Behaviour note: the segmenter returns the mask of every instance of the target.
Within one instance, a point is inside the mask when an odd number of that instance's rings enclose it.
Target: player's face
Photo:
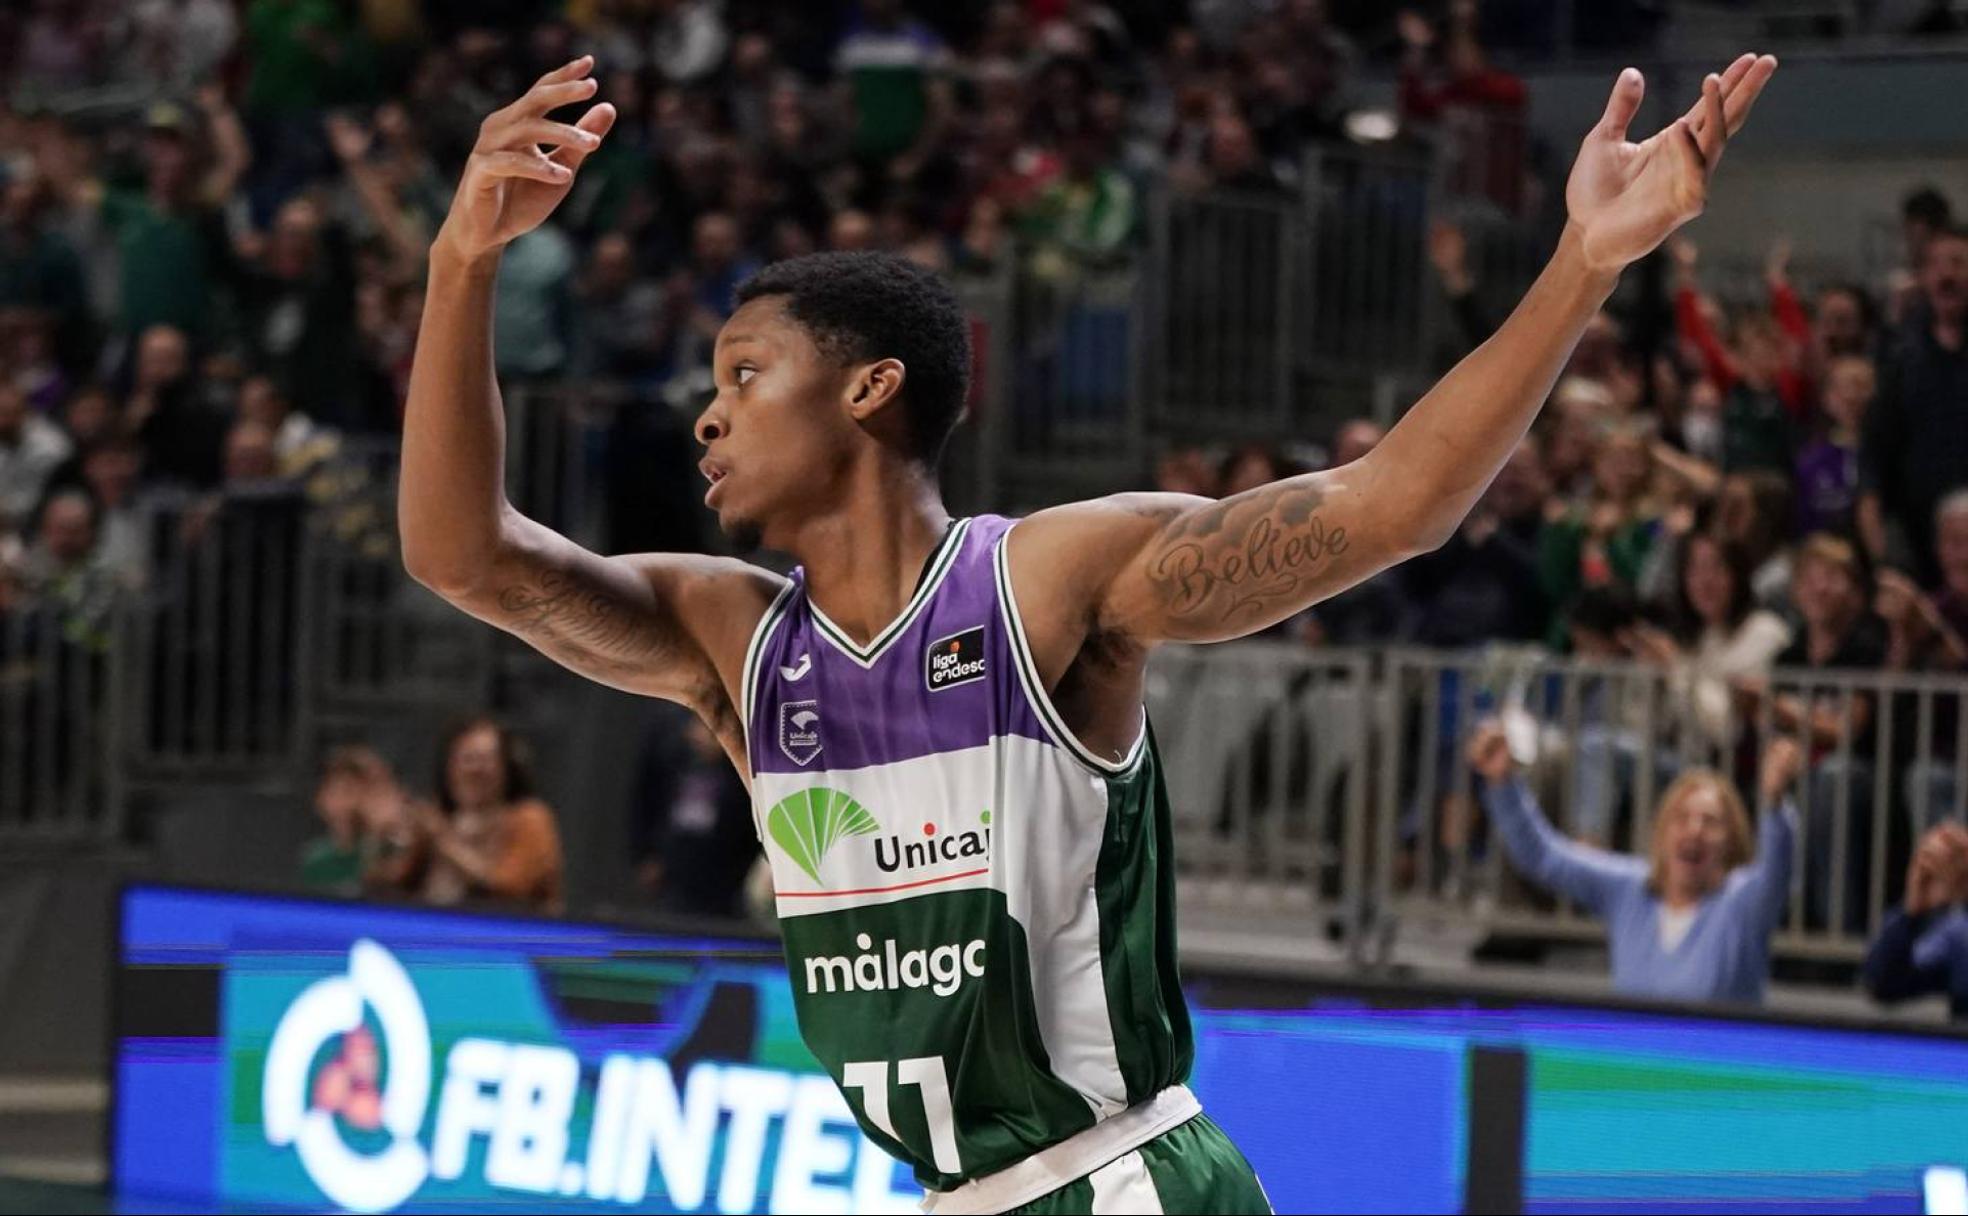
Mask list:
[[[716,394],[696,423],[697,439],[707,448],[701,467],[710,483],[704,502],[717,514],[720,527],[743,547],[779,544],[788,524],[821,506],[838,488],[854,445],[865,438],[844,407],[848,372],[824,356],[803,327],[785,315],[781,299],[766,297],[748,302],[729,319],[718,336],[714,362]]]

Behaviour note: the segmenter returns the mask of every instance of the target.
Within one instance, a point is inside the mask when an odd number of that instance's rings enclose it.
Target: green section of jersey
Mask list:
[[[1100,913],[1103,971],[1112,1028],[1130,1105],[1149,1099],[1166,1086],[1187,1080],[1193,1063],[1193,1035],[1178,975],[1172,815],[1160,769],[1160,754],[1150,726],[1143,724],[1149,735],[1141,763],[1131,775],[1108,779],[1110,809],[1096,877],[1096,895]]]
[[[912,1165],[922,1185],[942,1190],[1030,1155],[1033,1136],[1054,1141],[1093,1125],[1090,1105],[1050,1072],[1034,1003],[1024,929],[1009,915],[1003,894],[992,889],[938,893],[896,903],[782,921],[802,1037],[841,1086],[864,1129],[890,1152]]]
[[[1105,795],[1106,811],[1093,883],[1098,932],[1084,940],[1097,959],[1071,957],[1063,933],[1040,945],[1051,957],[1038,959],[1003,890],[973,886],[781,920],[795,1001],[806,1044],[838,1082],[867,1134],[913,1167],[923,1186],[941,1191],[1001,1169],[1091,1126],[1102,1112],[1069,1078],[1086,1074],[1088,1055],[1112,1059],[1129,1106],[1186,1079],[1194,1055],[1191,1031],[1176,974],[1169,808],[1151,738],[1138,765],[1125,774],[1094,779]],[[832,849],[878,847],[882,813],[817,785],[768,807],[763,830],[801,870],[814,874]],[[1097,964],[1101,981],[1077,1007],[1057,990],[1041,991],[1047,974],[1086,973]],[[1053,1060],[1048,1046],[1065,1041],[1079,1060]],[[1092,776],[1060,752],[1081,783]]]

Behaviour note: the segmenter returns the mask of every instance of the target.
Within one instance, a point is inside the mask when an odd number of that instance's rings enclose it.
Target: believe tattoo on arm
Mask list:
[[[1325,497],[1319,486],[1295,479],[1207,507],[1175,522],[1158,541],[1146,570],[1170,618],[1205,625],[1235,626],[1274,615],[1268,610],[1281,606],[1291,612],[1320,570],[1348,552],[1347,528],[1329,522],[1320,512]]]
[[[1221,501],[1171,494],[1122,495],[1085,506],[1054,509],[1057,515],[1077,521],[1068,528],[1082,538],[1063,542],[1051,568],[1099,570],[1107,553],[1119,557],[1110,574],[1095,573],[1097,610],[1090,631],[1142,643],[1220,641],[1254,634],[1412,554],[1398,539],[1405,530],[1367,519],[1373,468],[1357,464],[1276,481]],[[1105,537],[1106,546],[1085,551],[1091,562],[1072,554],[1094,537]]]

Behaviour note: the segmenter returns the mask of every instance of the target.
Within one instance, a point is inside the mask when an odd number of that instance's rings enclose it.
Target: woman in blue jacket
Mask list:
[[[1667,788],[1654,813],[1651,849],[1646,857],[1607,851],[1566,838],[1549,823],[1517,769],[1500,725],[1480,725],[1468,748],[1472,765],[1483,781],[1483,803],[1513,864],[1524,877],[1589,909],[1606,923],[1615,989],[1625,994],[1659,999],[1761,1003],[1769,968],[1769,940],[1782,915],[1788,893],[1796,828],[1795,811],[1786,797],[1804,763],[1796,742],[1780,737],[1765,750],[1759,786],[1766,809],[1754,844],[1744,802],[1724,774],[1703,768],[1685,772]]]

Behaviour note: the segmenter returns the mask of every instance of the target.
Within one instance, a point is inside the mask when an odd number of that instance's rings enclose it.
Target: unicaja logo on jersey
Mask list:
[[[876,865],[887,874],[974,859],[985,865],[989,863],[991,836],[991,815],[988,810],[981,813],[977,827],[940,831],[936,823],[924,823],[920,839],[906,839],[898,834],[877,839],[873,845]]]
[[[432,1077],[430,1035],[424,1007],[406,971],[384,947],[365,938],[351,946],[347,974],[320,979],[303,991],[286,1010],[272,1037],[267,1053],[262,1092],[262,1115],[267,1141],[277,1147],[294,1146],[305,1172],[327,1198],[352,1212],[383,1212],[404,1203],[431,1173],[428,1155],[416,1138],[428,1104]],[[389,1147],[374,1153],[357,1151],[344,1140],[341,1125],[361,1132],[387,1132]],[[317,1071],[314,1060],[333,1041],[339,1048]],[[371,1010],[381,1030],[381,1050],[364,1016]],[[381,1076],[385,1057],[389,1076]]]
[[[789,796],[769,809],[766,816],[767,831],[792,862],[817,882],[821,881],[819,871],[823,859],[836,843],[845,837],[875,834],[882,828],[869,811],[848,795],[839,791],[816,787]]]

